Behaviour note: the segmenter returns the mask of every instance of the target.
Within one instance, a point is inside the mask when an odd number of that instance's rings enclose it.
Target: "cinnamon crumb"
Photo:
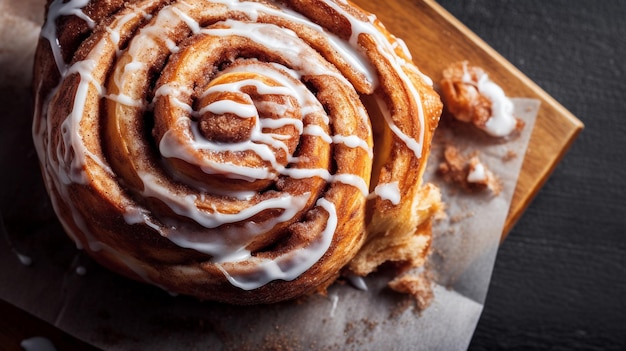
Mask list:
[[[375,330],[378,326],[378,322],[371,320],[367,318],[362,318],[361,320],[355,321],[351,321],[346,324],[344,328],[345,344],[355,344],[360,346],[364,345],[373,341],[373,337]]]
[[[507,162],[517,158],[518,154],[513,150],[508,150],[504,156],[502,157],[502,161],[505,162]]]
[[[469,158],[465,156],[453,145],[446,145],[444,149],[443,160],[439,165],[438,169],[438,173],[446,182],[459,185],[464,189],[471,191],[480,191],[486,189],[490,189],[497,196],[502,189],[501,183],[495,176],[480,160],[477,153],[472,154]]]
[[[460,214],[450,217],[449,221],[453,224],[460,222],[468,218],[470,218],[474,216],[474,213],[472,212],[466,212],[461,214]]]
[[[413,297],[415,303],[416,311],[421,312],[425,310],[431,304],[434,299],[434,293],[432,287],[432,281],[428,278],[426,274],[422,272],[419,274],[407,274],[396,278],[387,284],[393,290],[397,292],[408,294]]]
[[[297,339],[284,336],[285,335],[270,335],[265,335],[261,348],[262,350],[283,351],[299,350],[301,347]]]
[[[412,298],[406,298],[401,300],[396,304],[395,308],[391,311],[390,316],[391,319],[396,319],[406,311],[410,309],[414,303]]]

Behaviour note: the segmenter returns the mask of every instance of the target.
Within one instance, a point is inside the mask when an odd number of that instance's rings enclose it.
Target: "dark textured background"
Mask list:
[[[495,349],[608,350],[626,350],[626,25],[626,0],[523,0],[440,0],[439,3],[586,124],[584,130],[503,244],[498,255],[485,309],[471,344],[471,350]]]

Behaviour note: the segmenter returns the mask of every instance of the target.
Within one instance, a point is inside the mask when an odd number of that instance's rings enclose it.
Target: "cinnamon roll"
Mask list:
[[[424,204],[421,177],[442,106],[430,80],[415,67],[403,42],[390,34],[374,16],[345,1],[317,0],[303,1],[169,0],[50,0],[35,59],[34,84],[35,106],[33,135],[44,178],[55,211],[69,236],[96,260],[112,270],[170,291],[203,299],[238,304],[272,303],[322,291],[332,283],[365,245],[381,235],[423,235],[422,249],[429,245],[428,233],[418,232],[420,204]]]

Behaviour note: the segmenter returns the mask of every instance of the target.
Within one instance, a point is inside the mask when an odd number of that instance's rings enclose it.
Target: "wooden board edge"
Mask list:
[[[522,72],[466,26],[434,0],[421,0],[462,33],[482,50],[492,57],[518,79],[536,93],[540,97],[543,102],[547,103],[557,110],[571,124],[574,129],[584,129],[583,123],[564,107]]]
[[[540,172],[536,182],[533,187],[523,192],[519,190],[519,184],[515,191],[503,230],[501,240],[502,242],[508,235],[540,190],[550,177],[571,146],[583,129],[582,123],[579,125],[574,125],[569,136],[566,138],[560,153],[555,156]],[[522,167],[523,168],[528,161],[526,158]]]
[[[421,0],[450,24],[462,33],[474,44],[490,56],[517,79],[535,93],[542,103],[548,105],[554,109],[564,121],[568,133],[563,140],[560,151],[537,173],[537,182],[529,189],[519,189],[519,182],[514,194],[502,234],[502,240],[504,240],[545,183],[568,151],[575,140],[584,128],[584,124],[569,111],[544,90],[522,72],[466,26],[434,0]],[[528,158],[533,156],[527,152],[522,168],[522,172],[527,168]]]

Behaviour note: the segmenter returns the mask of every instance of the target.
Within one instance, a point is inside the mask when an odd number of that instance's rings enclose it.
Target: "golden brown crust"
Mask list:
[[[403,270],[422,266],[425,262],[431,243],[431,233],[433,222],[443,211],[443,204],[441,200],[441,195],[438,188],[432,184],[426,184],[420,188],[412,202],[407,200],[400,206],[391,207],[387,210],[392,212],[393,216],[376,215],[368,227],[368,237],[365,244],[348,266],[350,273],[363,276],[375,271],[378,267],[387,262],[393,262],[402,266]]]
[[[92,1],[85,8],[75,7],[74,16],[60,15],[58,6],[74,6],[77,1],[58,1],[49,3],[48,18],[36,55],[34,84],[36,103],[33,133],[42,166],[42,172],[57,214],[69,235],[100,263],[129,277],[203,299],[242,304],[278,302],[322,290],[332,283],[365,242],[375,240],[388,224],[393,237],[419,242],[411,247],[428,247],[430,226],[427,218],[437,206],[421,183],[429,146],[442,107],[437,95],[401,50],[395,48],[398,61],[389,61],[379,50],[395,40],[379,23],[357,35],[359,47],[377,72],[373,78],[352,66],[352,58],[340,55],[317,25],[325,26],[348,43],[354,29],[350,21],[367,20],[367,14],[350,5],[321,2],[321,7],[309,2],[252,3],[260,9],[254,20],[246,20],[248,8],[202,1],[183,2],[150,0],[132,2]],[[370,183],[373,190],[378,184],[397,183],[402,199],[397,205],[379,197],[367,201]],[[317,23],[308,27],[276,11],[288,5]],[[390,153],[372,158],[374,138],[370,124],[386,128],[375,141]],[[379,109],[389,109],[388,115],[372,112],[368,120],[362,100],[373,101],[375,95]],[[422,262],[424,252],[400,250],[403,261]],[[257,36],[276,39],[285,51],[270,48]],[[341,20],[324,23],[329,16]],[[52,38],[59,36],[60,47]]]

